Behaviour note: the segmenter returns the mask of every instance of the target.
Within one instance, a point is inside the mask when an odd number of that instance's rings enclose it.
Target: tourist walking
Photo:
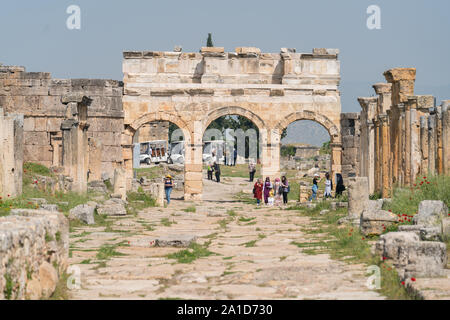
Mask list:
[[[215,175],[217,183],[220,183],[220,176],[221,172],[220,169],[220,165],[216,162],[214,162],[213,170],[214,170]]]
[[[329,173],[327,172],[325,176],[326,177],[325,184],[325,188],[324,197],[325,199],[329,197],[331,198],[332,197],[331,193],[332,189],[332,181],[331,181]]]
[[[288,180],[286,177],[287,176],[283,176],[281,180],[281,185],[283,200],[283,204],[286,205],[287,205],[288,201],[288,193],[290,192],[290,188]]]
[[[279,206],[281,205],[282,201],[283,190],[282,187],[281,182],[279,178],[276,178],[274,184],[273,190],[274,194],[274,205]]]
[[[309,201],[315,200],[317,199],[318,183],[319,178],[320,178],[318,174],[315,174],[313,180],[312,193],[309,199]]]
[[[169,206],[170,202],[170,198],[173,187],[173,180],[171,176],[169,175],[168,174],[164,180],[165,195],[166,195],[167,203]]]
[[[336,175],[336,192],[335,197],[342,196],[342,192],[346,189],[344,185],[342,174],[338,173]]]
[[[251,160],[249,163],[248,167],[249,173],[250,182],[253,182],[255,173],[256,173],[256,164]]]
[[[264,202],[267,206],[268,202],[268,199],[270,191],[273,187],[269,177],[266,177],[265,183],[264,184],[264,188],[263,192],[264,196]]]
[[[210,162],[207,167],[207,172],[208,180],[212,180],[213,178],[213,168]]]
[[[257,181],[254,186],[253,191],[254,198],[256,199],[257,205],[258,206],[259,206],[262,200],[263,190],[263,185],[262,180],[258,178]]]

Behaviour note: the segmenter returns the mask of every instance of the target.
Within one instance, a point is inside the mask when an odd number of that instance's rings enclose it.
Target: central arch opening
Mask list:
[[[133,163],[134,177],[137,181],[137,187],[145,191],[150,191],[153,187],[155,183],[161,183],[166,175],[171,175],[174,180],[173,198],[183,199],[184,181],[185,151],[185,137],[183,131],[176,124],[169,121],[161,120],[155,120],[140,125],[134,133],[133,138]]]
[[[289,200],[305,202],[313,198],[313,193],[312,188],[314,178],[318,183],[318,190],[315,197],[318,200],[323,198],[327,172],[332,179],[331,166],[331,150],[330,145],[331,137],[327,129],[321,124],[312,120],[297,120],[292,122],[284,129],[281,137],[280,156],[280,164],[281,172],[287,177],[290,182],[291,191],[288,196]]]
[[[203,150],[203,181],[205,185],[202,199],[207,200],[211,198],[213,193],[220,191],[224,184],[230,183],[238,178],[242,185],[251,183],[251,178],[249,168],[254,166],[256,170],[252,174],[255,178],[259,175],[260,169],[260,152],[259,147],[260,135],[258,126],[248,118],[239,114],[227,114],[216,118],[211,121],[206,128],[202,138]],[[220,175],[216,176],[218,167],[220,171]]]

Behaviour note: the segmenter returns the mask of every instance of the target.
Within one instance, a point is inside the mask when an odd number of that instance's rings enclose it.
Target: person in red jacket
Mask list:
[[[259,206],[261,202],[262,198],[263,190],[263,184],[261,179],[259,178],[255,184],[253,190],[254,198],[256,198],[257,204]]]

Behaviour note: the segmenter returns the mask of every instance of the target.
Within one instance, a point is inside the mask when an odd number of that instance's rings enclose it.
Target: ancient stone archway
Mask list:
[[[309,111],[298,111],[290,114],[285,118],[278,123],[276,127],[277,131],[281,133],[285,129],[292,123],[299,120],[308,120],[316,122],[323,126],[327,131],[330,136],[330,146],[332,150],[331,157],[331,175],[334,180],[335,174],[341,172],[342,144],[340,132],[339,128],[325,115]]]
[[[186,141],[185,168],[185,199],[200,199],[202,192],[202,164],[203,133],[212,121],[224,115],[241,115],[255,123],[260,133],[262,172],[264,176],[274,176],[279,175],[280,140],[282,129],[292,122],[299,119],[313,120],[322,124],[329,132],[332,139],[334,172],[339,169],[341,152],[340,123],[341,106],[338,85],[340,78],[340,67],[337,57],[338,51],[333,49],[314,49],[312,53],[297,53],[293,50],[284,49],[279,53],[262,53],[256,48],[237,48],[235,52],[224,52],[223,48],[202,48],[201,53],[161,52],[125,52],[123,65],[124,77],[124,94],[123,99],[124,121],[124,131],[122,136],[123,160],[131,185],[132,173],[132,136],[139,126],[149,121],[158,120],[170,121],[182,128]]]

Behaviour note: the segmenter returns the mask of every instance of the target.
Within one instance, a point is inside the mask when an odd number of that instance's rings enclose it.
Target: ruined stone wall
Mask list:
[[[342,113],[341,116],[341,123],[342,145],[342,175],[345,182],[345,178],[358,176],[360,173],[360,148],[359,144],[360,138],[360,113]]]
[[[368,98],[358,98],[362,108],[361,116],[362,126],[360,146],[363,151],[360,157],[362,171],[360,175],[368,177],[371,191],[380,192],[383,197],[390,197],[394,186],[412,186],[418,177],[430,174],[449,174],[449,132],[450,128],[448,107],[449,101],[443,101],[441,106],[436,106],[434,97],[430,95],[415,95],[414,90],[416,72],[415,68],[395,68],[386,71],[384,75],[388,83],[377,83],[373,87],[377,96]]]
[[[24,67],[15,67],[1,66],[0,71],[0,104],[8,113],[20,113],[24,115],[24,161],[32,161],[48,166],[60,166],[62,161],[61,148],[61,123],[64,119],[64,114],[66,109],[61,100],[62,96],[71,93],[82,93],[93,100],[88,112],[90,126],[88,130],[88,138],[95,140],[97,146],[101,148],[101,172],[111,176],[118,163],[122,161],[121,142],[121,134],[123,127],[122,95],[123,89],[121,82],[112,80],[71,79],[52,79],[50,73],[40,72],[26,72]]]
[[[69,230],[68,221],[62,213],[43,210],[13,209],[10,216],[0,218],[0,299],[35,299],[48,298],[54,291],[59,278],[68,266],[69,238]]]
[[[24,120],[23,115],[11,114],[4,114],[4,110],[0,106],[0,196],[5,199],[20,196],[22,192],[23,151],[23,128]]]
[[[153,122],[147,123],[141,126],[135,134],[138,138],[138,142],[142,142],[158,140],[164,140],[169,141],[169,122],[165,121],[160,121],[158,122]]]

